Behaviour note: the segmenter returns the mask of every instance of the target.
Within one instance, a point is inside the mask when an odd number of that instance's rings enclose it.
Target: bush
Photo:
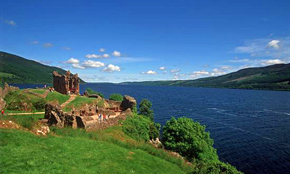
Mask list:
[[[187,160],[192,161],[196,159],[204,161],[218,161],[218,157],[217,154],[216,149],[213,148],[213,141],[210,137],[210,134],[207,132],[205,132],[205,126],[200,125],[198,122],[195,122],[191,119],[183,117],[176,119],[173,116],[163,127],[163,144],[166,149],[174,151],[187,158]]]
[[[123,100],[123,96],[121,94],[115,93],[113,94],[111,94],[109,98],[110,100],[117,101],[122,101]]]
[[[93,89],[89,88],[86,89],[86,90],[90,95],[95,94],[99,95],[100,97],[104,98],[104,95],[102,93],[94,91]]]
[[[144,99],[140,102],[139,109],[139,115],[142,115],[148,118],[152,121],[154,120],[154,112],[155,111],[151,110],[152,104],[149,100],[145,99]]]
[[[149,135],[150,139],[154,139],[154,141],[157,137],[158,139],[160,135],[160,131],[161,125],[158,123],[151,122],[149,126]]]
[[[235,167],[228,164],[222,162],[210,163],[198,162],[200,163],[195,164],[194,169],[191,173],[192,174],[196,174],[213,173],[217,173],[234,174],[241,174]]]
[[[147,119],[141,116],[129,116],[131,117],[127,117],[127,118],[123,123],[123,127],[122,125],[123,132],[127,134],[129,136],[138,141],[145,141],[145,142],[149,141],[149,139],[150,121]]]
[[[34,103],[33,104],[34,108],[37,110],[43,110],[45,107],[46,101],[44,99],[40,99],[42,100],[39,100]]]

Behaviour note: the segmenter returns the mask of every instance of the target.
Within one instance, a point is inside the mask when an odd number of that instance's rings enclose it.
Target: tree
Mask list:
[[[117,93],[114,93],[110,95],[109,99],[115,101],[122,101],[123,100],[123,96],[122,95]]]
[[[213,141],[210,137],[209,133],[205,131],[205,126],[203,126],[189,118],[183,117],[176,119],[173,116],[163,127],[163,139],[162,137],[163,144],[166,149],[174,151],[185,157],[190,161],[197,159],[207,161],[217,161],[218,159],[216,149],[213,148]]]
[[[152,104],[149,100],[145,99],[144,99],[140,102],[139,107],[139,115],[142,115],[148,118],[152,121],[154,120],[154,111],[150,109],[152,106]]]

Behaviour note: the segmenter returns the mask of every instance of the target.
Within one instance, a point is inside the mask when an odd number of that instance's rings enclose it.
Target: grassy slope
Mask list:
[[[203,78],[195,80],[189,80],[167,81],[159,81],[137,82],[129,82],[125,84],[146,85],[151,85],[182,86],[204,87],[225,88],[230,88],[253,89],[257,89],[280,90],[290,90],[290,64],[276,64],[278,65],[266,66],[268,67],[251,68],[243,69],[236,72],[231,73],[224,75],[216,77]]]
[[[26,83],[35,84],[51,84],[53,80],[52,72],[57,71],[61,74],[67,73],[66,72],[66,71],[62,69],[55,67],[47,66],[32,60],[30,60],[11,54],[3,52],[0,51],[0,80],[2,83],[6,82],[10,84],[22,84]]]
[[[99,139],[101,133],[103,136],[106,132],[101,132],[87,136],[79,130],[69,131],[66,132],[66,129],[61,130],[60,136],[54,136],[42,137],[36,136],[30,133],[17,130],[0,130],[0,150],[1,154],[0,165],[1,163],[0,173],[127,173],[185,173],[187,169],[156,156],[151,155],[142,149],[123,146],[120,144]]]

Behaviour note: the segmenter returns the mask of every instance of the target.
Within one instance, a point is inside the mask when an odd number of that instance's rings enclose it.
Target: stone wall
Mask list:
[[[78,74],[72,75],[69,70],[67,73],[68,74],[61,75],[57,73],[59,72],[54,71],[53,74],[53,85],[54,89],[60,93],[65,94],[73,93],[75,94],[79,94],[79,81]]]
[[[131,110],[127,108],[127,110],[117,114],[113,111],[105,109],[101,109],[95,108],[96,109],[94,112],[92,107],[88,107],[83,110],[73,110],[70,112],[64,112],[58,104],[48,103],[50,104],[46,104],[45,109],[45,115],[44,119],[47,120],[47,124],[50,126],[65,127],[79,128],[90,129],[102,129],[115,125],[117,125],[120,119],[126,119],[127,115],[131,114]],[[99,119],[99,114],[106,114],[107,118],[106,120],[101,119],[101,122]],[[108,120],[108,115],[112,116]]]

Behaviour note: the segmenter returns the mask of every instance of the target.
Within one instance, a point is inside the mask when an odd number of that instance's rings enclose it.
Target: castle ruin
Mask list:
[[[54,71],[53,74],[53,88],[58,92],[64,94],[79,94],[79,83],[80,81],[77,74],[74,75],[69,72],[71,71],[67,71],[67,73],[62,75],[61,75],[56,71]]]

